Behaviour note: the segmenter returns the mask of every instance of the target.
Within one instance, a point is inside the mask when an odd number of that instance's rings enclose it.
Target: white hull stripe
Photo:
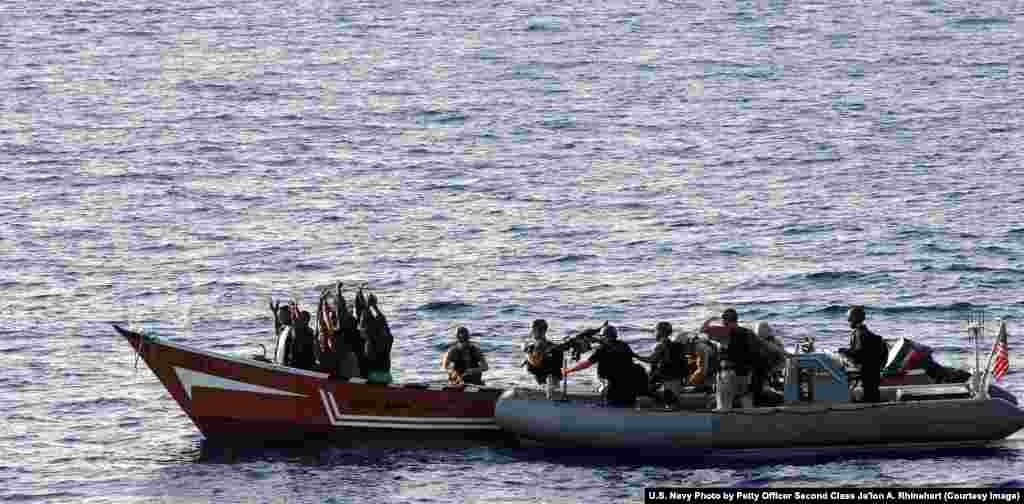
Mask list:
[[[340,422],[333,424],[334,426],[345,427],[383,428],[401,430],[499,430],[499,426],[495,424],[483,425],[485,424],[438,424],[434,425],[424,424],[394,424],[375,422]]]
[[[342,415],[332,392],[319,390],[324,409],[330,422],[334,426],[406,429],[430,429],[451,430],[455,429],[472,430],[494,430],[499,429],[493,418],[455,417],[405,417],[361,415]]]
[[[351,415],[337,415],[338,420],[354,420],[377,421],[407,423],[429,423],[474,424],[486,424],[495,422],[494,418],[462,417],[407,417],[385,416]]]
[[[331,408],[332,414],[335,419],[339,419],[341,413],[334,396],[332,392],[326,392],[328,399],[329,397]]]
[[[324,391],[320,388],[319,392],[324,409],[330,423],[333,425],[336,423],[336,416]]]
[[[173,368],[187,395],[191,399],[192,387],[197,386],[233,391],[251,392],[276,395],[298,397],[307,397],[304,395],[258,385],[242,382],[204,373],[185,368],[174,366]]]

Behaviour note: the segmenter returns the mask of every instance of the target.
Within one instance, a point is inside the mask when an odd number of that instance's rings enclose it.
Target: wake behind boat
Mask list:
[[[206,351],[115,326],[116,331],[124,337],[206,438],[221,441],[298,441],[325,438],[352,441],[393,441],[411,444],[423,442],[492,441],[503,437],[494,421],[494,406],[501,389],[474,386],[456,387],[427,384],[371,384],[357,378],[346,381],[331,378],[328,374]]]

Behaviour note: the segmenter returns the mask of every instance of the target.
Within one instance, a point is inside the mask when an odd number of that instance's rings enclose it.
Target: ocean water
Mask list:
[[[906,336],[933,346],[946,364],[968,366],[974,357],[962,320],[973,309],[1009,321],[1012,365],[1002,385],[1019,395],[1024,389],[1018,344],[1024,310],[1024,253],[1021,64],[1024,6],[1018,2],[913,1],[852,3],[829,0],[538,2],[496,1],[344,2],[327,1],[65,2],[0,2],[0,370],[0,502],[639,502],[649,486],[1019,486],[1024,484],[1024,432],[985,448],[906,454],[863,452],[777,461],[663,460],[496,447],[427,449],[217,447],[206,443],[162,387],[111,330],[110,322],[134,324],[176,341],[227,354],[249,355],[272,343],[267,298],[295,298],[309,307],[325,284],[366,282],[378,296],[396,337],[393,359],[398,381],[443,380],[437,359],[458,325],[467,325],[491,360],[490,385],[523,381],[517,350],[533,318],[547,318],[556,337],[610,320],[640,353],[653,347],[652,327],[661,319],[689,331],[728,305],[738,308],[743,323],[770,320],[789,340],[815,334],[820,349],[844,346],[846,305],[865,304],[871,329],[888,337]],[[595,380],[590,370],[572,378],[587,386]]]

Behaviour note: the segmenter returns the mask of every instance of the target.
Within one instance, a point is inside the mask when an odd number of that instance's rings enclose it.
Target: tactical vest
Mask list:
[[[736,326],[731,330],[728,346],[720,353],[720,369],[731,370],[735,371],[737,375],[742,376],[748,375],[753,363],[752,346],[751,348],[752,338],[757,336],[750,330],[740,326]]]
[[[537,378],[538,382],[542,382],[549,375],[560,376],[564,358],[564,351],[549,351],[554,345],[549,342],[545,342],[542,346],[535,343],[527,347],[527,370]]]
[[[616,340],[608,343],[597,351],[602,352],[598,362],[598,376],[603,379],[609,380],[628,379],[633,371],[632,368],[632,355],[627,345],[621,341]]]
[[[449,351],[448,360],[450,363],[454,363],[454,370],[460,374],[464,373],[467,369],[480,367],[482,360],[482,355],[479,349],[474,344],[464,348],[454,347]]]

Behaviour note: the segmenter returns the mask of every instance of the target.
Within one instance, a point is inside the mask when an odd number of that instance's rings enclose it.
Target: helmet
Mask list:
[[[534,335],[544,335],[548,328],[547,322],[543,319],[537,319],[533,321],[531,328],[531,333]]]
[[[733,308],[728,308],[721,313],[721,319],[725,322],[738,322],[738,315],[737,311]]]
[[[459,326],[456,330],[456,340],[467,340],[470,338],[470,334],[467,328],[463,326]]]
[[[849,313],[848,318],[857,322],[862,322],[865,320],[866,316],[864,307],[859,305],[854,305],[849,308]]]
[[[617,339],[618,335],[617,330],[614,326],[610,325],[606,325],[602,327],[602,328],[599,334],[601,336],[608,339]]]
[[[664,321],[657,323],[655,330],[655,334],[657,338],[663,337],[667,337],[671,335],[673,331],[672,325],[669,322]]]

